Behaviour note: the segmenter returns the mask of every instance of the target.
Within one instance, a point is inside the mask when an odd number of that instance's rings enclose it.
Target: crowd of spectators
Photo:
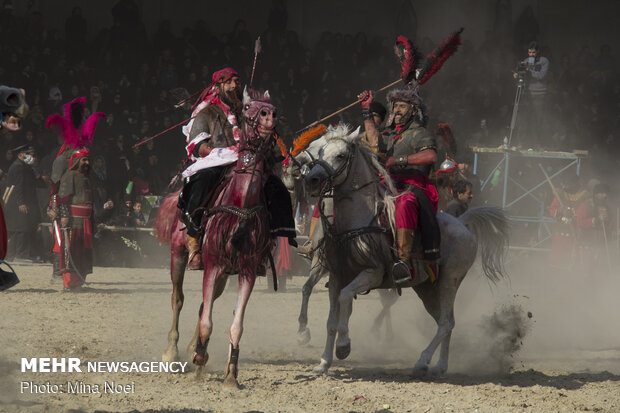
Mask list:
[[[46,29],[40,12],[34,9],[21,16],[13,12],[11,0],[4,0],[0,15],[0,37],[11,40],[0,43],[0,82],[25,88],[31,112],[20,133],[0,129],[0,169],[6,172],[16,154],[10,150],[26,142],[36,148],[40,175],[46,177],[61,140],[44,127],[46,117],[62,110],[62,104],[78,96],[87,96],[88,112],[103,111],[108,115],[98,126],[92,149],[95,207],[100,210],[109,199],[121,207],[127,201],[140,201],[142,195],[162,195],[185,158],[183,136],[179,128],[136,149],[131,148],[134,144],[188,118],[189,112],[175,107],[183,88],[191,94],[210,84],[212,72],[226,66],[235,67],[241,74],[243,84],[249,81],[256,33],[249,33],[244,20],[237,20],[227,33],[213,33],[205,20],[198,19],[187,27],[173,29],[170,21],[163,19],[154,33],[147,33],[135,0],[120,0],[111,9],[113,24],[92,34],[79,6],[75,7],[65,21],[64,30]],[[254,82],[256,87],[268,90],[281,112],[280,134],[290,143],[296,130],[353,101],[361,90],[380,87],[399,78],[401,68],[392,51],[393,39],[360,32],[353,34],[325,30],[314,45],[304,44],[296,31],[288,26],[285,2],[273,1],[262,39],[262,47]],[[525,56],[528,42],[538,37],[538,24],[530,8],[526,8],[507,34],[499,20],[480,45],[475,45],[465,37],[462,47],[429,84],[422,87],[421,94],[430,111],[429,129],[440,122],[450,123],[461,149],[474,142],[492,146],[500,145],[509,125],[515,90],[512,70]],[[611,45],[573,45],[568,53],[558,56],[541,41],[543,55],[550,60],[548,103],[543,147],[557,150],[588,149],[592,175],[603,176],[619,167],[618,159],[609,159],[604,155],[618,152],[620,84]],[[415,42],[421,52],[428,54],[437,44],[419,32]],[[361,124],[360,111],[353,109],[332,120]]]

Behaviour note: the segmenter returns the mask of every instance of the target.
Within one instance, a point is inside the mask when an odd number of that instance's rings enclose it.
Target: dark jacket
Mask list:
[[[4,209],[6,217],[7,231],[11,232],[15,231],[19,232],[34,231],[41,220],[36,192],[36,188],[39,183],[32,168],[17,158],[10,167],[7,176],[6,188],[2,195],[4,195],[13,188]],[[21,205],[26,205],[28,209],[28,214],[21,213],[17,208]]]
[[[456,217],[458,217],[467,211],[468,207],[468,204],[460,202],[458,199],[452,199],[448,204],[446,208],[445,212],[452,215]]]

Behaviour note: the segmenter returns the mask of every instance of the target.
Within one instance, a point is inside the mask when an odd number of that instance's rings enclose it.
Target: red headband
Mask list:
[[[69,168],[70,169],[74,168],[73,167],[73,163],[74,159],[78,159],[83,157],[87,157],[89,156],[89,152],[88,150],[84,148],[73,153],[73,154],[70,159]]]
[[[212,78],[212,83],[205,88],[198,99],[191,108],[192,112],[198,105],[204,101],[211,101],[216,96],[216,92],[214,86],[219,84],[224,83],[235,77],[239,78],[239,74],[232,68],[225,68],[220,70],[213,73]]]
[[[225,68],[215,72],[214,73],[212,77],[212,82],[215,84],[223,83],[226,82],[234,77],[239,77],[239,74],[232,68]]]

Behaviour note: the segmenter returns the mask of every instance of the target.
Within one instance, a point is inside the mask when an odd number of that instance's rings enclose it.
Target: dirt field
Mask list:
[[[304,346],[297,345],[296,331],[303,276],[291,278],[285,292],[272,293],[267,289],[269,279],[259,278],[249,305],[240,352],[240,391],[229,391],[222,387],[228,332],[236,291],[229,288],[214,306],[215,329],[209,347],[210,361],[203,374],[137,373],[21,373],[21,357],[78,357],[83,361],[114,361],[147,362],[160,360],[171,320],[169,275],[166,269],[95,268],[83,293],[62,293],[60,285],[50,283],[50,265],[15,265],[22,283],[0,295],[0,412],[122,411],[155,412],[183,411],[188,412],[493,412],[620,411],[620,308],[617,297],[620,290],[620,275],[578,274],[573,276],[534,270],[531,257],[512,257],[509,280],[492,287],[474,267],[462,286],[456,303],[456,327],[452,336],[450,369],[447,377],[431,380],[411,380],[411,368],[434,333],[434,324],[412,291],[406,291],[392,309],[393,337],[386,338],[385,330],[372,331],[372,322],[381,307],[377,293],[357,297],[351,321],[352,353],[346,361],[336,360],[328,376],[315,376],[311,370],[318,362],[324,344],[328,297],[324,283],[318,285],[310,303],[311,344]],[[185,347],[193,334],[200,297],[201,273],[191,271],[186,278],[186,305],[182,314],[180,349]],[[32,394],[27,390],[21,393],[22,381],[39,385],[60,385],[69,381],[102,386],[100,394]],[[133,392],[118,394],[103,393],[104,382],[129,385]],[[525,337],[510,337],[519,331],[526,332]]]

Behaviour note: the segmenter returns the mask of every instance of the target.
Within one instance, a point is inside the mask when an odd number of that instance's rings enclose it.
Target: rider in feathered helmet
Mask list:
[[[358,97],[363,109],[364,124],[369,142],[377,146],[378,153],[385,154],[385,166],[401,194],[396,201],[396,227],[397,259],[392,270],[392,276],[396,285],[413,279],[417,284],[429,278],[434,280],[436,276],[440,237],[435,215],[437,211],[438,194],[429,177],[432,166],[436,161],[436,152],[437,146],[435,136],[424,128],[427,122],[426,108],[416,91],[412,89],[398,89],[390,92],[387,97],[390,114],[385,129],[380,131],[371,119],[368,112],[373,99],[373,92],[363,91]],[[414,235],[419,227],[421,234],[422,254],[413,260]]]

